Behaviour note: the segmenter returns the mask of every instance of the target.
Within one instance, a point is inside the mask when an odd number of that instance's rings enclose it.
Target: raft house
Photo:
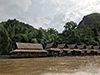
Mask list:
[[[97,55],[100,55],[100,46],[92,46],[94,47],[94,51],[97,52]]]
[[[80,48],[79,50],[77,44],[72,44],[67,46],[69,47],[67,48],[73,49],[73,51],[71,51],[71,53],[73,56],[77,56],[81,55],[82,50]]]
[[[40,44],[24,43],[16,43],[17,47],[17,49],[10,52],[12,58],[13,57],[46,57],[47,55],[47,51],[43,49],[42,45]]]
[[[59,56],[60,54],[61,51],[62,53],[62,49],[57,48],[57,46],[55,42],[51,43],[50,43],[46,45],[45,50],[48,51],[48,56]]]
[[[71,49],[68,49],[67,43],[63,43],[65,44],[58,44],[57,48],[62,49],[62,52],[60,52],[60,56],[64,56],[68,55],[69,52],[70,54]]]
[[[26,43],[22,43],[16,42],[16,45],[17,49],[12,51],[10,51],[11,57],[50,57],[65,56],[87,56],[100,55],[100,46],[87,45],[89,46],[84,45],[70,44],[70,45],[66,43],[62,44],[58,44],[57,46],[56,42],[50,43],[47,44],[44,50],[41,44]]]
[[[81,51],[81,56],[82,56],[86,55],[87,51],[85,51],[86,47],[86,45],[77,45],[78,49],[82,50]]]

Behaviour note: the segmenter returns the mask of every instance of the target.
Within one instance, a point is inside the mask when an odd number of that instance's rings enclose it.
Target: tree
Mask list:
[[[30,41],[33,43],[38,43],[36,38],[34,38]]]
[[[61,40],[62,39],[64,42],[72,44],[70,43],[76,43],[80,40],[76,40],[80,38],[79,37],[76,29],[77,28],[77,24],[75,22],[71,21],[69,22],[67,22],[64,26],[64,31],[62,33],[62,38],[59,39]]]
[[[10,48],[9,49],[10,43],[10,39],[6,30],[2,24],[0,24],[0,54],[9,54],[9,50]]]
[[[67,22],[64,26],[64,30],[65,34],[67,32],[69,32],[76,29],[77,28],[77,24],[75,22],[71,21],[69,22]]]

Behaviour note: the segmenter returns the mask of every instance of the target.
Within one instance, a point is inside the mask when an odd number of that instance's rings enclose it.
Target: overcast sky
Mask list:
[[[15,18],[20,21],[26,23],[30,24],[31,25],[36,28],[37,28],[41,27],[46,29],[50,27],[50,28],[54,28],[58,31],[61,32],[63,29],[63,27],[66,22],[73,21],[77,23],[77,24],[82,20],[83,16],[88,14],[98,12],[99,14],[100,10],[100,0],[0,0],[0,22],[3,21],[5,21],[9,19],[13,19]]]

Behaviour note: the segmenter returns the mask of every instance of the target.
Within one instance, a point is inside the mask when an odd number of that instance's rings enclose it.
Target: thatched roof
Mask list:
[[[88,49],[81,49],[85,52],[85,50],[88,54],[89,53],[92,51]]]
[[[73,49],[79,48],[77,46],[77,44],[70,44],[72,45],[68,45],[68,48]]]
[[[98,50],[93,49],[90,51],[97,52],[98,52]]]
[[[83,50],[79,49],[72,49],[75,51],[80,51],[81,52]]]
[[[84,45],[78,45],[76,46],[80,49],[86,49],[86,46]]]
[[[41,44],[37,44],[27,43],[16,43],[18,49],[12,51],[9,53],[18,52],[48,52],[45,50],[43,50],[43,48]]]
[[[23,49],[36,50],[42,50],[43,48],[41,44],[37,44],[29,43],[19,43],[17,42],[16,44],[18,49]]]
[[[91,49],[83,49],[83,51],[86,51],[88,53],[94,52],[98,52],[99,54],[100,51],[99,50]]]
[[[68,48],[67,43],[63,43],[65,44],[58,44],[57,48],[63,49],[64,48]]]
[[[26,52],[34,52],[32,53],[37,52],[43,52],[47,53],[47,51],[45,50],[21,50],[17,49],[10,52],[11,53],[24,52],[22,53]]]
[[[100,53],[100,50],[98,50],[98,53]]]
[[[89,49],[93,52],[97,52],[100,53],[100,51],[95,49]]]
[[[100,46],[93,46],[95,50],[96,48],[96,50],[100,49]]]
[[[88,51],[90,49],[81,49],[84,51]]]
[[[62,50],[67,51],[73,51],[73,49],[65,48]]]
[[[48,50],[57,51],[61,51],[63,49],[55,48],[48,48],[50,49],[45,49]]]
[[[57,46],[55,42],[51,43],[48,43],[45,48],[45,49],[52,48],[56,48]]]
[[[68,52],[66,53],[69,53],[73,51],[73,49],[65,48],[63,50]]]
[[[85,49],[94,49],[93,46],[94,45],[90,45],[85,47],[87,48]]]

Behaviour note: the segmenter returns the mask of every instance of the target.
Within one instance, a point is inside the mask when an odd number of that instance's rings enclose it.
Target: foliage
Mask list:
[[[17,20],[16,19],[12,20],[9,19],[8,21],[0,23],[0,54],[9,54],[10,51],[16,49],[16,47],[15,42],[19,42],[32,43],[41,43],[43,45],[44,49],[47,43],[56,42],[58,44],[65,43],[72,44],[76,43],[78,44],[95,45],[100,45],[100,14],[98,13],[94,13],[87,15],[83,17],[83,19],[79,24],[78,26],[75,22],[72,21],[68,22],[64,25],[64,29],[62,33],[58,33],[58,31],[53,28],[44,29],[42,28],[37,29],[27,24],[20,22]]]
[[[50,28],[46,30],[41,28],[37,29],[27,24],[20,22],[15,19],[13,20],[9,20],[6,22],[2,22],[0,25],[0,54],[9,54],[10,51],[16,49],[16,47],[15,43],[18,42],[33,43],[40,43],[44,46],[42,47],[45,47],[46,43],[52,42],[56,40],[58,33],[55,29],[51,28]]]

